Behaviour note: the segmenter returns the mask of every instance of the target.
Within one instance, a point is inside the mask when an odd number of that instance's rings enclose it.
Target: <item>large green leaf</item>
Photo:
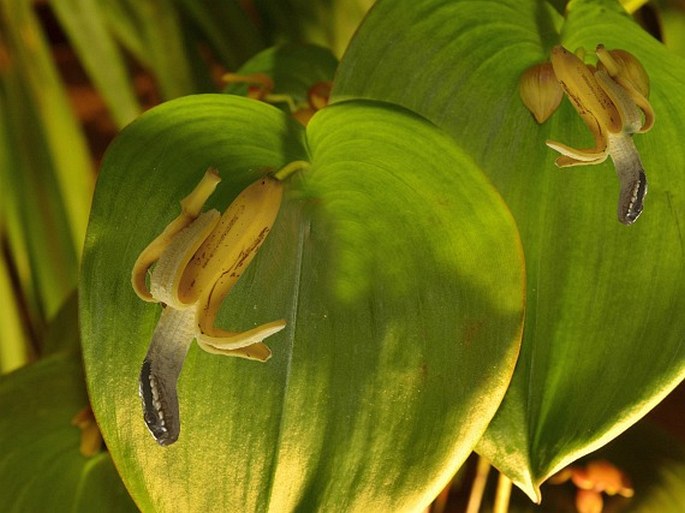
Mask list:
[[[0,495],[0,509],[8,512],[67,511],[82,513],[97,511],[119,513],[138,511],[126,492],[107,452],[102,452],[86,458],[79,451],[81,432],[71,422],[73,417],[88,404],[80,358],[76,351],[59,353],[0,378],[0,445],[3,449],[0,458],[0,479],[3,491]],[[77,328],[72,323],[72,333]]]
[[[231,95],[205,95],[172,101],[146,114],[122,133],[108,153],[98,182],[84,260],[81,291],[84,356],[93,406],[105,438],[129,491],[143,511],[402,511],[426,505],[461,464],[483,432],[506,390],[520,344],[523,274],[517,233],[507,209],[480,170],[437,127],[397,107],[367,102],[350,102],[320,111],[307,127],[305,152],[304,130],[272,106]],[[146,431],[137,394],[137,376],[161,307],[140,302],[131,289],[128,276],[139,251],[178,214],[178,203],[211,164],[224,178],[210,204],[222,210],[250,180],[299,158],[311,161],[311,167],[290,179],[279,217],[261,251],[225,302],[217,323],[237,328],[284,317],[287,329],[267,340],[275,355],[265,364],[210,355],[192,346],[179,383],[182,429],[179,441],[167,448],[159,447]]]
[[[513,211],[521,234],[527,263],[527,307],[523,347],[511,389],[478,449],[535,499],[539,484],[551,473],[617,436],[663,398],[685,376],[685,293],[682,212],[685,207],[685,152],[680,140],[685,116],[685,63],[643,32],[614,1],[572,1],[565,19],[543,2],[512,0],[422,0],[400,8],[392,1],[379,1],[358,32],[339,68],[334,94],[336,98],[364,97],[392,101],[422,114],[449,132],[489,175]],[[552,164],[556,154],[544,145],[547,138],[584,148],[590,145],[589,132],[566,99],[549,122],[539,127],[518,99],[518,78],[529,66],[547,59],[552,45],[560,43],[572,49],[581,46],[591,50],[599,43],[633,52],[645,66],[652,80],[652,102],[658,120],[652,132],[635,138],[651,184],[644,214],[633,227],[621,226],[614,217],[618,186],[612,164],[559,170]]]

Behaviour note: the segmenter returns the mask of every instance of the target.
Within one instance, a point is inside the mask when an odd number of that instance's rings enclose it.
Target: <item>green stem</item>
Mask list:
[[[306,170],[310,168],[311,164],[307,161],[297,160],[299,161],[294,161],[286,165],[277,171],[273,175],[278,181],[283,181],[288,178],[293,174],[297,172],[302,170]]]
[[[509,508],[509,503],[512,486],[512,481],[504,474],[500,472],[499,476],[495,498],[495,502],[493,510],[493,513],[507,513]]]
[[[465,513],[478,513],[483,497],[489,471],[491,466],[489,461],[480,455],[477,462],[476,473],[474,477],[468,504]]]

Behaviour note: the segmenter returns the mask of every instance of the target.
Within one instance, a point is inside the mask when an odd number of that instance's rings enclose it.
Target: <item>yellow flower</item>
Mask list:
[[[247,267],[266,238],[279,212],[283,191],[282,181],[269,176],[261,178],[243,190],[222,215],[216,210],[200,211],[220,180],[216,171],[209,169],[195,189],[181,201],[182,212],[142,252],[134,265],[131,278],[133,288],[140,298],[146,301],[162,303],[164,308],[154,332],[140,375],[139,392],[142,399],[145,422],[156,440],[163,446],[176,442],[181,428],[176,386],[186,354],[194,338],[206,352],[266,361],[272,353],[261,340],[285,328],[284,320],[275,321],[238,333],[223,330],[213,324],[223,300]],[[146,285],[146,276],[153,263],[149,291]]]
[[[597,66],[586,65],[579,57],[558,45],[552,51],[552,63],[554,74],[577,111],[594,136],[596,146],[586,149],[576,149],[555,141],[547,141],[547,145],[563,155],[555,160],[558,167],[598,164],[611,157],[614,163],[621,187],[618,208],[618,220],[625,224],[633,224],[642,211],[644,198],[647,192],[647,181],[639,154],[632,138],[633,134],[647,132],[654,124],[654,113],[646,96],[649,90],[647,74],[637,59],[627,52],[620,50],[608,51],[600,44],[596,50],[599,61]]]

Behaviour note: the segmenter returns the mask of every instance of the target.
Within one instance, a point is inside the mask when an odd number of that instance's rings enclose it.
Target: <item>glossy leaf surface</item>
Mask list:
[[[172,101],[148,113],[126,129],[110,149],[98,182],[84,261],[81,290],[84,355],[93,406],[108,445],[131,493],[142,511],[405,511],[426,505],[460,465],[483,432],[506,390],[519,348],[523,300],[522,256],[512,217],[484,175],[446,135],[425,120],[396,107],[368,102],[352,102],[319,111],[305,131],[274,107],[235,96],[205,95]],[[217,167],[223,179],[208,205],[223,210],[244,186],[268,170],[304,158],[312,166],[290,179],[278,221],[250,267],[227,297],[217,324],[237,330],[283,317],[289,323],[284,331],[266,340],[275,355],[265,364],[207,354],[192,345],[179,384],[182,426],[179,441],[166,449],[158,446],[146,430],[137,393],[137,376],[161,307],[140,302],[128,281],[137,253],[178,214],[178,201],[188,193],[208,166]]]
[[[422,114],[450,133],[489,175],[512,210],[521,234],[526,258],[528,299],[522,352],[511,389],[478,449],[535,499],[539,484],[550,474],[615,437],[662,399],[685,376],[685,287],[682,213],[685,207],[685,153],[680,142],[685,120],[685,63],[643,32],[614,1],[570,1],[565,18],[544,2],[503,0],[424,0],[399,9],[393,1],[380,1],[363,24],[339,68],[334,98],[366,97],[397,103]],[[543,144],[550,138],[578,147],[591,147],[589,133],[567,99],[547,123],[538,126],[519,100],[518,79],[525,69],[548,58],[551,47],[560,43],[573,50],[583,45],[590,53],[598,43],[630,51],[643,63],[652,81],[651,102],[658,119],[652,132],[634,137],[650,182],[643,216],[631,227],[619,225],[615,215],[618,184],[611,163],[559,170],[552,164],[557,155]]]

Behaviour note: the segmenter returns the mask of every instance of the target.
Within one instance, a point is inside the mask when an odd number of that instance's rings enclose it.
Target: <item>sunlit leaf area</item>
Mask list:
[[[679,0],[123,0],[7,1],[0,7],[0,512],[297,513],[677,513],[685,511],[685,148],[685,3]]]

